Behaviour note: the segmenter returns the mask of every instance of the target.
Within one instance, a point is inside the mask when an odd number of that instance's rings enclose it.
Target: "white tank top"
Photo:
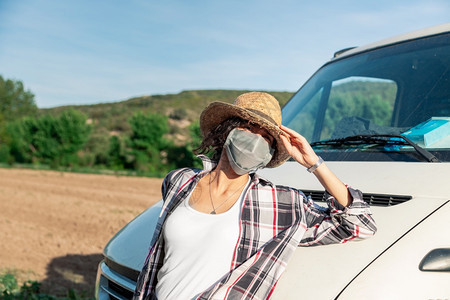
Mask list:
[[[165,241],[165,256],[163,265],[157,274],[158,282],[156,286],[156,294],[159,299],[190,299],[205,290],[217,281],[230,270],[232,258],[239,235],[240,205],[249,185],[250,178],[236,203],[226,212],[215,215],[199,212],[189,205],[190,196],[181,203],[166,220],[162,233]]]

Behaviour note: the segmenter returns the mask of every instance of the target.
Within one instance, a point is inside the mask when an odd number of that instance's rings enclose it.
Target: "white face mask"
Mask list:
[[[261,136],[242,129],[234,128],[229,134],[225,142],[224,147],[230,164],[235,173],[239,175],[245,175],[243,174],[254,172],[258,169],[266,166],[270,162],[274,151],[266,140]]]

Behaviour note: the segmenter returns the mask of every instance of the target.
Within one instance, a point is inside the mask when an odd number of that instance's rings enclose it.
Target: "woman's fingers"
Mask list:
[[[289,128],[285,126],[281,125],[280,127],[283,131],[284,133],[288,134],[291,140],[294,139],[300,142],[301,143],[307,143],[306,137],[305,139],[301,134],[300,134],[292,129]]]
[[[295,131],[283,125],[280,125],[280,129],[285,133],[289,135],[287,136],[290,136],[295,137],[300,135]]]
[[[299,141],[299,135],[294,131],[288,128],[283,126],[285,128],[282,128],[283,132],[284,133],[280,135],[280,137],[287,151],[290,155],[293,158],[298,162],[303,165],[304,161],[301,148],[303,147]]]
[[[282,140],[288,153],[298,162],[306,167],[309,167],[316,162],[318,158],[314,151],[306,139],[301,135],[295,131],[285,126],[281,125],[280,128],[286,135],[286,137],[283,133],[280,137]]]
[[[285,126],[281,125],[280,127],[283,131],[285,133],[288,135],[290,144],[297,146],[303,147],[306,142],[307,145],[307,140],[301,135],[295,131]]]

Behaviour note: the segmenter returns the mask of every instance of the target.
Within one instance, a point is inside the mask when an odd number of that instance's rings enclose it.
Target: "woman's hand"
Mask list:
[[[280,137],[287,151],[291,156],[294,159],[304,167],[309,168],[316,163],[319,159],[318,157],[306,139],[301,135],[295,131],[282,125],[280,127],[284,133]]]
[[[293,130],[281,125],[280,127],[284,133],[280,136],[286,149],[291,156],[293,158],[304,167],[309,168],[317,162],[319,158],[305,138]],[[346,187],[332,172],[324,162],[313,172],[324,188],[332,195],[336,198],[336,200],[344,206],[348,206],[352,203],[353,199]]]

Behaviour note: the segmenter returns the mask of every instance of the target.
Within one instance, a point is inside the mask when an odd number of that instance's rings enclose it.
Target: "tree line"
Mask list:
[[[51,168],[78,168],[107,169],[119,171],[132,171],[138,174],[153,176],[162,176],[173,168],[189,166],[199,166],[199,162],[192,152],[200,137],[199,123],[194,123],[189,126],[190,139],[183,145],[177,145],[164,136],[169,132],[168,117],[158,114],[136,112],[128,120],[130,131],[126,134],[111,134],[105,131],[93,136],[93,126],[85,114],[72,108],[63,111],[57,116],[47,113],[38,115],[33,93],[24,89],[22,82],[6,79],[0,76],[0,162],[10,164],[28,164],[49,166]]]

